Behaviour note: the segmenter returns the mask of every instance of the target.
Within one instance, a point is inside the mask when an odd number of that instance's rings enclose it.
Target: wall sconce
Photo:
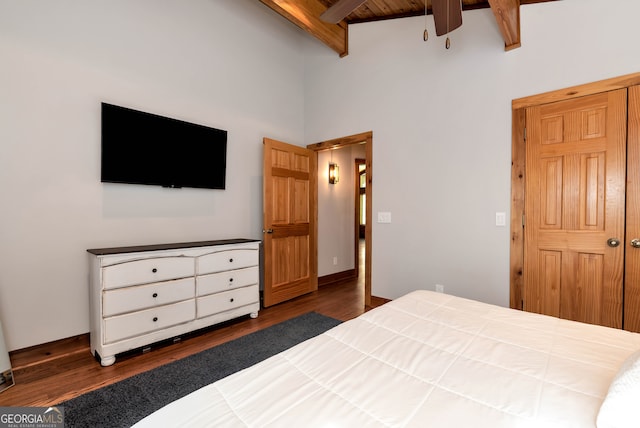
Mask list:
[[[331,184],[335,184],[339,182],[339,169],[338,165],[334,163],[330,163],[329,166],[329,183]]]

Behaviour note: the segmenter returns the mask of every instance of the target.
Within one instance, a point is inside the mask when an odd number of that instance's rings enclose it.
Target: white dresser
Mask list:
[[[6,347],[3,333],[2,324],[0,321],[0,392],[4,391],[15,384],[9,354]]]
[[[128,247],[93,249],[88,250],[90,267],[90,333],[91,351],[105,367],[114,364],[117,354],[178,336],[182,334],[248,314],[253,318],[257,317],[260,308],[259,295],[259,241],[243,239],[226,240]]]

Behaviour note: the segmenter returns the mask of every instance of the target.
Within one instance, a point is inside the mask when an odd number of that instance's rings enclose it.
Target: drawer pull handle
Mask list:
[[[233,262],[233,258],[230,258],[229,261],[231,264]]]
[[[158,296],[158,293],[153,293],[152,297],[155,298],[159,297]]]
[[[153,322],[157,322],[158,321],[158,317],[154,317],[153,320]]]
[[[230,277],[229,282],[233,282],[233,280],[235,279],[231,278]]]
[[[153,268],[152,271],[153,273],[157,273],[157,268]]]
[[[230,302],[234,302],[234,298],[232,298],[231,297]]]

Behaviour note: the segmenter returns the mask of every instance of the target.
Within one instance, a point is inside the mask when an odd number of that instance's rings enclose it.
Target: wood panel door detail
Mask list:
[[[523,303],[525,310],[584,322],[622,328],[622,320],[625,225],[625,198],[627,91],[624,89],[526,108],[526,163],[527,179],[525,184],[524,275]]]
[[[626,225],[625,270],[624,305],[623,323],[626,330],[640,332],[640,248],[635,246],[640,238],[640,86],[631,86],[628,92],[628,127],[627,150]]]
[[[263,223],[265,232],[264,237],[264,307],[271,306],[317,289],[317,267],[315,227],[315,202],[316,170],[315,153],[305,148],[269,139],[264,137],[264,198]]]

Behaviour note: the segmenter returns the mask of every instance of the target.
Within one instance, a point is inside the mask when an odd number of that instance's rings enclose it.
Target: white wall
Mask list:
[[[495,212],[510,210],[510,100],[536,93],[640,71],[640,26],[636,25],[640,2],[633,0],[566,0],[521,7],[523,48],[506,53],[491,10],[464,12],[464,26],[452,34],[452,48],[448,52],[430,24],[431,41],[422,42],[424,18],[411,18],[350,26],[350,55],[343,59],[255,0],[193,0],[185,3],[167,0],[23,1],[0,0],[0,196],[0,315],[10,351],[89,331],[86,248],[234,237],[261,238],[262,136],[303,144],[374,130],[374,212],[391,210],[393,224],[373,224],[373,295],[394,298],[410,290],[444,284],[447,292],[507,306],[509,229],[494,226]],[[99,184],[100,100],[229,130],[227,191],[219,191]]]
[[[415,289],[433,289],[436,283],[445,285],[445,292],[507,306],[509,295],[509,227],[495,227],[495,212],[505,212],[510,217],[511,101],[515,98],[640,71],[640,28],[637,24],[640,2],[633,0],[568,0],[521,6],[522,47],[506,53],[492,13],[489,9],[463,12],[463,26],[451,34],[451,50],[444,49],[445,37],[436,38],[433,22],[429,20],[430,41],[422,41],[425,18],[409,18],[350,26],[350,55],[341,59],[330,50],[308,42],[306,53],[305,118],[305,141],[309,143],[373,130],[373,218],[379,210],[392,212],[392,224],[373,224],[372,294],[392,299]]]
[[[355,182],[355,158],[365,158],[366,154],[364,145],[352,145],[334,150],[318,152],[318,276],[323,276],[354,269],[355,265]],[[331,161],[339,166],[340,175],[339,182],[335,184],[328,184],[328,166]],[[332,263],[335,256],[337,264]]]
[[[185,3],[167,0],[25,1],[0,0],[0,196],[0,313],[8,348],[12,350],[89,332],[86,248],[244,237],[261,239],[262,211],[262,136],[303,144],[304,39],[308,36],[255,0],[191,0]],[[100,184],[100,101],[104,101],[228,130],[227,189],[223,191],[108,184]]]

